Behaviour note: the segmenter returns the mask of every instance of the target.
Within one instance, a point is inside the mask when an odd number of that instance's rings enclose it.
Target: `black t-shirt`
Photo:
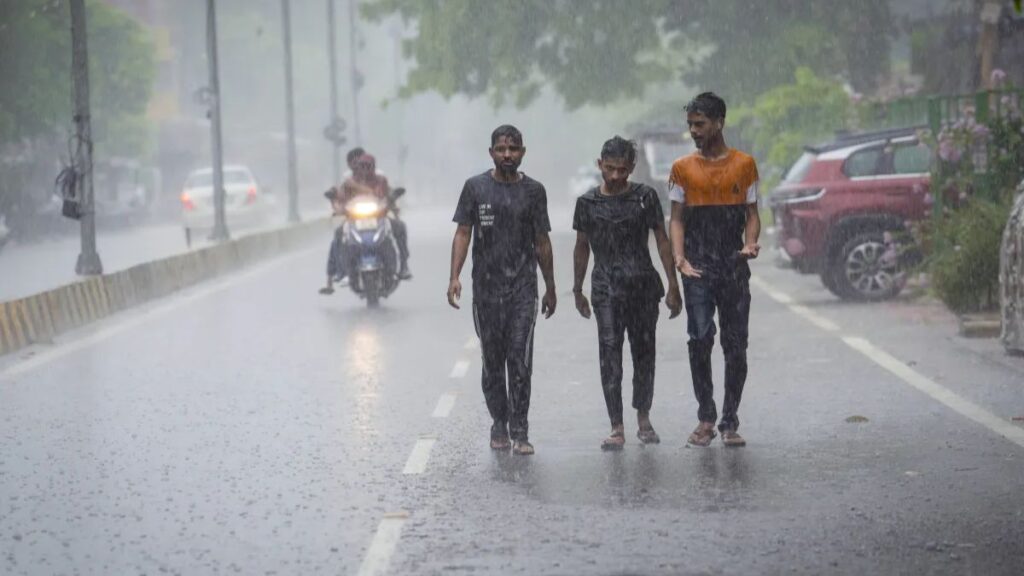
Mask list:
[[[535,241],[537,234],[550,232],[546,195],[543,185],[524,174],[516,183],[497,182],[489,171],[466,180],[452,221],[462,225],[469,225],[473,227],[472,256],[473,298],[493,300],[517,296],[537,296],[537,262]]]
[[[648,245],[650,231],[664,223],[663,211],[656,191],[648,185],[630,182],[628,190],[617,195],[603,196],[597,188],[592,189],[577,199],[573,224],[574,229],[586,234],[594,256],[594,266],[591,278],[591,298],[596,304],[607,301],[660,299],[665,293],[661,278],[653,266]]]

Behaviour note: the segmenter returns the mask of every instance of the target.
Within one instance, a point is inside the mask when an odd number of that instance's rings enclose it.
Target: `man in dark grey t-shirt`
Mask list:
[[[489,152],[496,168],[466,180],[453,220],[457,225],[452,247],[450,281],[447,294],[449,304],[457,309],[462,289],[459,277],[472,241],[473,316],[482,351],[482,388],[493,423],[490,433],[490,447],[496,450],[512,449],[514,454],[531,455],[535,451],[528,440],[528,414],[531,388],[534,327],[537,313],[537,268],[539,263],[546,287],[540,304],[546,319],[554,313],[556,305],[552,250],[548,233],[550,229],[544,186],[517,170],[525,153],[521,132],[513,126],[502,125],[493,132]]]

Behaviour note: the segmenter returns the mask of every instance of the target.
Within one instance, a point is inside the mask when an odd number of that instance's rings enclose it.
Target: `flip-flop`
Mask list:
[[[619,431],[613,431],[607,438],[602,441],[601,448],[604,451],[619,451],[623,449],[625,441],[623,432]]]
[[[512,450],[513,454],[518,455],[533,455],[535,451],[533,446],[528,441],[524,440],[515,440],[513,443]]]
[[[715,437],[716,433],[713,428],[704,430],[699,425],[690,435],[687,441],[687,444],[700,447],[706,447],[710,446],[711,442]]]
[[[503,437],[497,436],[491,438],[490,443],[490,447],[492,450],[501,451],[509,450],[511,447],[511,443],[508,437]]]
[[[637,432],[638,439],[644,444],[660,444],[660,437],[652,427],[648,428],[640,428]]]

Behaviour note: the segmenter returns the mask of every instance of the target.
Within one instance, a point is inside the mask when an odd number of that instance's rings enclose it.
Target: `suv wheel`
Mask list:
[[[886,244],[884,234],[880,232],[867,232],[856,235],[847,241],[831,263],[826,272],[830,277],[821,279],[827,288],[841,298],[860,301],[873,301],[889,299],[895,296],[902,290],[904,283],[904,276],[898,259]]]

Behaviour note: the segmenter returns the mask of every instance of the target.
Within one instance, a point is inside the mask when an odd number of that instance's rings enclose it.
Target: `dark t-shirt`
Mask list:
[[[586,234],[594,255],[594,266],[591,278],[591,298],[595,304],[613,300],[659,300],[664,294],[664,286],[652,263],[648,243],[650,232],[665,221],[656,190],[649,186],[630,182],[628,190],[613,196],[602,195],[596,187],[577,199],[573,224],[574,229]]]
[[[547,208],[546,192],[542,184],[523,174],[519,181],[512,183],[498,182],[489,171],[466,180],[452,221],[462,225],[469,225],[473,227],[472,254],[473,295],[475,299],[493,300],[522,296],[537,297],[537,262],[535,238],[537,234],[549,232],[550,226]]]

